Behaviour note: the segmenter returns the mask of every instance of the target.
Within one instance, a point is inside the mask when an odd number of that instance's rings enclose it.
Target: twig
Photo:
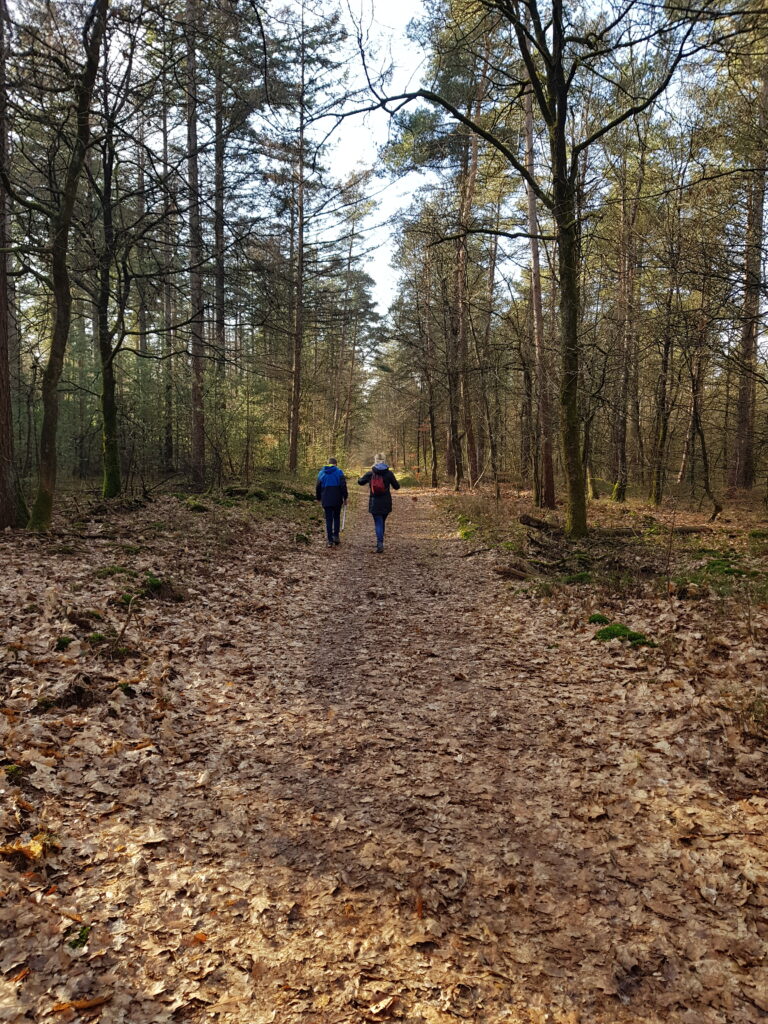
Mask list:
[[[128,605],[128,612],[123,626],[119,635],[111,646],[112,650],[116,650],[120,645],[130,620],[133,609],[133,605],[136,598],[135,593],[131,598]]]
[[[677,837],[682,840],[709,839],[715,841],[719,841],[734,836],[740,837],[751,836],[764,836],[765,833],[761,830],[754,830],[750,831],[728,831],[713,833],[698,833],[694,832]]]
[[[670,573],[673,540],[675,532],[675,525],[677,506],[675,501],[672,511],[672,521],[669,532],[669,538],[667,548],[667,552],[665,572],[667,583],[667,591],[670,604],[672,600],[671,580]]]
[[[748,634],[751,639],[754,640],[754,632],[752,615],[751,585],[749,580],[745,580],[745,585],[747,604],[747,616]]]

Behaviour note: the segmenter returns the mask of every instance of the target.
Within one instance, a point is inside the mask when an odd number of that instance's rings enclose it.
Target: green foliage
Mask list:
[[[310,538],[306,533],[297,532],[294,537],[295,543],[301,545],[310,545]]]
[[[189,496],[186,501],[186,506],[190,511],[203,514],[209,512],[209,507],[198,499],[192,496]]]
[[[743,555],[732,549],[721,550],[700,548],[698,554],[708,556],[704,562],[700,562],[686,572],[676,574],[673,578],[679,589],[683,589],[690,584],[702,587],[707,587],[719,595],[726,596],[745,584],[754,585],[758,596],[764,592],[768,592],[768,578],[764,572],[743,565]]]
[[[764,556],[768,555],[768,530],[752,530],[748,536],[748,547],[750,554],[758,556]]]
[[[563,578],[563,583],[571,585],[580,584],[586,584],[592,582],[592,576],[590,572],[584,571],[564,576]]]
[[[444,162],[446,131],[441,127],[442,115],[434,108],[424,107],[403,112],[395,117],[396,137],[384,150],[385,164],[394,171],[404,171]]]
[[[100,579],[112,578],[114,576],[123,574],[130,576],[135,576],[137,575],[136,571],[119,565],[110,565],[96,569],[95,576]]]
[[[653,647],[657,646],[655,642],[651,640],[644,634],[639,632],[633,631],[623,624],[617,623],[613,623],[602,628],[594,634],[594,638],[601,642],[606,642],[615,639],[629,642],[631,647],[648,646]]]
[[[462,540],[469,541],[473,539],[479,530],[479,525],[471,519],[468,515],[462,513],[457,517],[458,527],[458,535]]]
[[[59,636],[55,643],[55,651],[66,651],[70,645],[74,642],[74,638],[69,636]]]
[[[588,622],[591,624],[606,625],[610,624],[611,620],[602,613],[594,613],[589,617]]]
[[[83,924],[77,932],[76,936],[68,942],[68,946],[73,949],[80,949],[85,947],[88,942],[91,929],[92,926]],[[71,934],[72,929],[68,929],[67,934]]]
[[[147,572],[140,587],[135,593],[135,598],[153,598],[178,602],[184,601],[188,596],[184,589],[167,577],[161,578],[151,572]]]
[[[87,642],[92,646],[98,646],[108,641],[108,637],[104,633],[98,632],[93,632],[86,637]]]
[[[407,488],[420,487],[422,485],[418,478],[409,473],[405,473],[401,476],[397,476],[397,478],[401,488]]]
[[[23,776],[23,768],[17,764],[3,764],[3,769],[9,782],[16,784]]]

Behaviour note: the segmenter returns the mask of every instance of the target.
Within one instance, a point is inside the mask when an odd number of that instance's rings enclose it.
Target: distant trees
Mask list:
[[[295,15],[268,14],[245,0],[225,0],[211,17],[198,0],[173,0],[160,10],[148,0],[54,3],[26,0],[14,6],[6,35],[8,149],[2,160],[2,182],[14,201],[9,222],[15,288],[0,279],[3,297],[17,310],[23,327],[16,389],[0,374],[0,463],[7,477],[6,522],[15,522],[13,429],[40,481],[30,523],[39,530],[50,526],[58,467],[85,478],[95,475],[98,452],[105,498],[164,473],[182,472],[198,487],[253,473],[254,465],[288,463],[294,471],[321,446],[352,443],[363,399],[363,367],[377,319],[369,296],[372,283],[362,269],[362,238],[356,211],[366,202],[362,191],[325,170],[314,116],[343,95],[343,36],[337,18],[302,7]],[[7,371],[10,356],[0,348],[1,367]],[[334,394],[319,404],[315,390]]]
[[[57,474],[101,481],[105,498],[180,473],[199,489],[252,475],[265,462],[298,472],[308,460],[351,451],[373,436],[434,483],[530,487],[537,503],[550,509],[563,493],[568,531],[578,537],[587,527],[587,500],[607,491],[617,503],[638,492],[659,503],[678,486],[706,498],[716,515],[726,494],[749,488],[765,473],[768,403],[763,321],[767,100],[764,29],[747,2],[733,9],[666,5],[575,7],[553,0],[520,3],[432,1],[417,32],[428,54],[426,86],[379,102],[398,117],[383,159],[392,173],[427,172],[400,221],[393,248],[402,284],[385,323],[374,310],[364,256],[371,173],[334,174],[324,118],[346,110],[347,38],[338,12],[304,2],[279,10],[244,0],[150,2],[18,0],[8,12],[0,56],[0,245],[0,498],[0,524],[18,524],[23,502],[18,480],[39,479],[29,524],[43,530],[50,524]]]
[[[393,158],[410,149],[415,163],[435,168],[436,154],[460,153],[460,139],[473,139],[470,176],[458,179],[431,244],[430,263],[446,262],[463,289],[487,272],[491,250],[477,245],[477,237],[499,239],[492,264],[507,286],[491,290],[492,345],[506,354],[491,391],[502,410],[517,409],[520,456],[512,462],[512,419],[502,411],[504,462],[522,483],[532,477],[539,503],[552,505],[552,481],[547,477],[548,393],[554,375],[560,389],[560,474],[565,483],[567,532],[576,537],[587,529],[587,483],[598,473],[611,482],[612,498],[621,502],[634,482],[662,501],[670,458],[685,451],[686,472],[720,510],[714,487],[718,462],[733,488],[752,486],[760,352],[765,156],[765,88],[757,55],[765,52],[749,7],[721,11],[689,4],[683,12],[659,5],[585,9],[552,2],[433,4],[423,30],[433,58],[426,87],[396,96],[379,95],[381,106],[399,113],[400,135]],[[474,460],[474,440],[464,420],[457,451],[452,392],[487,391],[489,363],[480,358],[472,366],[450,351],[452,292],[442,289],[448,327],[444,337],[457,378],[446,375],[444,409],[451,466]],[[493,72],[480,90],[468,80],[469,69],[481,68],[484,54]],[[481,202],[501,179],[498,207]],[[411,250],[407,258],[410,277],[423,257]],[[662,101],[674,78],[674,113]],[[733,124],[743,98],[751,115]],[[483,302],[480,286],[468,301],[473,310]],[[560,350],[557,369],[549,357],[554,344]],[[411,230],[416,230],[422,213],[414,208]],[[408,109],[419,99],[432,108]],[[462,337],[460,317],[452,334]],[[719,119],[728,109],[729,125]]]

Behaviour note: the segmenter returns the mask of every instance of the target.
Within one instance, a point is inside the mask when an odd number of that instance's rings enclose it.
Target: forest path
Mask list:
[[[365,495],[357,493],[341,548],[295,552],[281,566],[282,597],[246,627],[252,661],[238,643],[228,654],[234,683],[207,692],[196,763],[185,768],[189,786],[203,767],[208,803],[217,816],[209,833],[189,836],[206,862],[206,892],[219,889],[215,924],[199,920],[210,965],[206,1000],[222,999],[223,1019],[252,1024],[271,1021],[328,1024],[366,1020],[521,1022],[736,1021],[759,1019],[760,978],[746,969],[744,989],[728,968],[758,962],[748,912],[720,889],[745,885],[722,863],[723,844],[704,854],[687,849],[688,837],[702,830],[723,838],[755,828],[749,810],[722,797],[679,763],[669,772],[670,743],[688,712],[689,695],[666,683],[662,708],[650,701],[643,658],[588,642],[595,627],[564,623],[557,607],[510,597],[509,588],[436,517],[428,494],[397,494],[384,555],[377,555]]]
[[[377,556],[364,493],[356,491],[340,549],[290,543],[284,526],[246,526],[201,563],[209,523],[199,518],[200,539],[171,547],[163,535],[147,560],[165,551],[171,573],[188,583],[188,599],[179,605],[146,601],[132,633],[147,652],[135,698],[122,693],[117,669],[104,676],[104,702],[26,719],[25,744],[38,743],[22,811],[37,814],[62,847],[48,874],[19,877],[12,864],[0,862],[9,893],[22,892],[25,900],[0,909],[0,929],[17,929],[0,965],[13,994],[0,1001],[0,1019],[22,1024],[25,1007],[72,1022],[92,1012],[110,1024],[204,1024],[359,1024],[363,1021],[510,1024],[737,1024],[760,1020],[768,1009],[765,958],[766,861],[763,796],[726,792],[706,769],[708,736],[697,721],[695,693],[680,672],[667,668],[663,650],[593,643],[594,627],[552,601],[515,595],[483,554],[472,558],[427,493],[402,490],[388,523],[386,551]],[[53,654],[46,664],[76,673],[78,659]],[[85,924],[85,943],[71,943]]]

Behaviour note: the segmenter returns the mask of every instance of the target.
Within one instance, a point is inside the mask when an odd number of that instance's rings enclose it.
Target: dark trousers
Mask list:
[[[341,506],[324,507],[327,538],[329,542],[339,539],[341,512]]]

